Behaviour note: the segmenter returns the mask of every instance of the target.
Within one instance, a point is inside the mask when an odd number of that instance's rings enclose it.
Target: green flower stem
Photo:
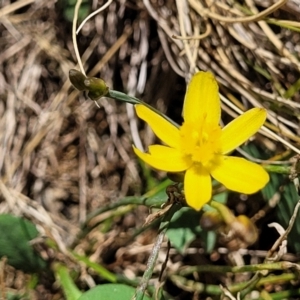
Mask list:
[[[291,174],[291,166],[287,165],[262,165],[264,169],[268,172],[276,173],[281,174],[287,174],[287,175]]]
[[[109,97],[119,101],[130,103],[134,105],[139,104],[145,105],[147,107],[165,119],[172,124],[178,128],[180,127],[179,125],[167,116],[165,115],[161,112],[150,105],[137,98],[133,97],[121,92],[113,90],[109,90],[105,97]]]
[[[139,104],[141,104],[142,101],[135,97],[127,95],[127,94],[117,91],[109,89],[108,93],[104,96],[107,97],[109,97],[119,101],[129,103],[134,105]]]
[[[254,265],[234,266],[227,266],[205,265],[201,265],[189,267],[182,268],[178,273],[178,275],[182,276],[186,276],[191,274],[194,272],[201,272],[224,273],[229,272],[233,273],[248,272],[253,272],[266,270],[270,271],[279,270],[286,270],[292,268],[299,269],[299,265],[286,261],[280,261],[282,262],[270,263],[258,264]]]

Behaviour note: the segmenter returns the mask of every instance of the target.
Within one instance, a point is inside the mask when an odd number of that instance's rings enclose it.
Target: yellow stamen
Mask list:
[[[180,129],[181,145],[181,149],[184,154],[188,156],[192,159],[194,163],[198,163],[202,164],[205,168],[210,169],[216,164],[218,160],[218,156],[221,155],[221,143],[220,138],[222,132],[220,126],[203,122],[203,124],[192,122],[184,122]]]

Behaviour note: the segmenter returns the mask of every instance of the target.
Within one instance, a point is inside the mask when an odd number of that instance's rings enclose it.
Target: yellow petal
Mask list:
[[[185,175],[184,182],[184,188],[186,201],[189,206],[199,211],[211,198],[212,194],[212,187],[211,178],[208,172],[202,167],[197,167],[193,166],[187,170]]]
[[[261,189],[267,184],[269,180],[269,176],[267,172],[259,165],[249,161],[243,158],[238,157],[234,157],[224,156],[221,160],[220,165],[211,171],[211,175],[218,181],[224,185],[228,189],[242,193],[251,194],[256,192]]]
[[[183,117],[185,121],[197,122],[205,119],[206,122],[213,124],[219,124],[221,112],[220,104],[220,100],[218,90],[218,85],[212,73],[206,72],[197,72],[192,78],[187,88],[187,91],[185,97],[183,111]]]
[[[222,150],[223,154],[227,154],[239,146],[256,133],[259,129],[264,123],[266,119],[267,114],[265,109],[261,108],[253,108],[232,121],[222,129],[221,144],[222,142]]]
[[[165,119],[161,116],[142,104],[137,104],[139,105],[135,105],[136,112],[139,118],[143,119],[148,124],[159,139],[169,146],[174,148],[178,148],[180,135],[179,134],[179,129]]]
[[[189,159],[185,159],[179,151],[175,149],[166,146],[158,145],[150,145],[148,153],[145,153],[133,146],[133,150],[138,157],[145,162],[156,169],[168,172],[178,172],[186,170],[192,163]]]

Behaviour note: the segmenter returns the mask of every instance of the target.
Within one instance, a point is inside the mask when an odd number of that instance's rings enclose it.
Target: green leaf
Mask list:
[[[184,252],[187,247],[195,238],[201,231],[200,225],[199,224],[200,214],[194,210],[188,207],[184,207],[175,213],[170,223],[166,234],[169,239],[171,243],[180,253],[184,253]]]
[[[205,246],[205,250],[207,253],[211,253],[214,249],[217,239],[217,235],[216,232],[212,231],[208,231],[207,234],[206,242]]]
[[[119,299],[126,300],[131,300],[135,293],[135,289],[133,287],[122,284],[102,284],[104,285],[99,285],[84,293],[78,300],[121,300]],[[150,300],[149,296],[144,296],[143,300]]]
[[[63,10],[63,14],[66,20],[67,20],[70,22],[74,21],[73,20],[74,12],[74,8],[76,4],[76,0],[59,0],[58,3],[59,7]],[[78,13],[78,18],[79,22],[83,21],[84,18],[86,18],[90,10],[90,6],[91,6],[87,0],[83,0]]]
[[[224,191],[226,192],[222,192],[213,196],[213,200],[223,204],[226,204],[227,203],[228,193],[229,195],[228,191]]]
[[[30,243],[33,239],[37,237],[39,233],[34,224],[27,220],[8,214],[0,215],[0,257],[6,256],[10,265],[25,272],[32,273],[39,271],[46,268],[47,264],[38,254]]]

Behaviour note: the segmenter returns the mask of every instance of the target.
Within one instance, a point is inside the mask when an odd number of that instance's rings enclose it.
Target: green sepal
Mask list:
[[[75,69],[70,69],[69,72],[69,78],[73,86],[80,91],[84,91],[87,90],[87,87],[86,87],[84,82],[86,78],[81,72]]]

